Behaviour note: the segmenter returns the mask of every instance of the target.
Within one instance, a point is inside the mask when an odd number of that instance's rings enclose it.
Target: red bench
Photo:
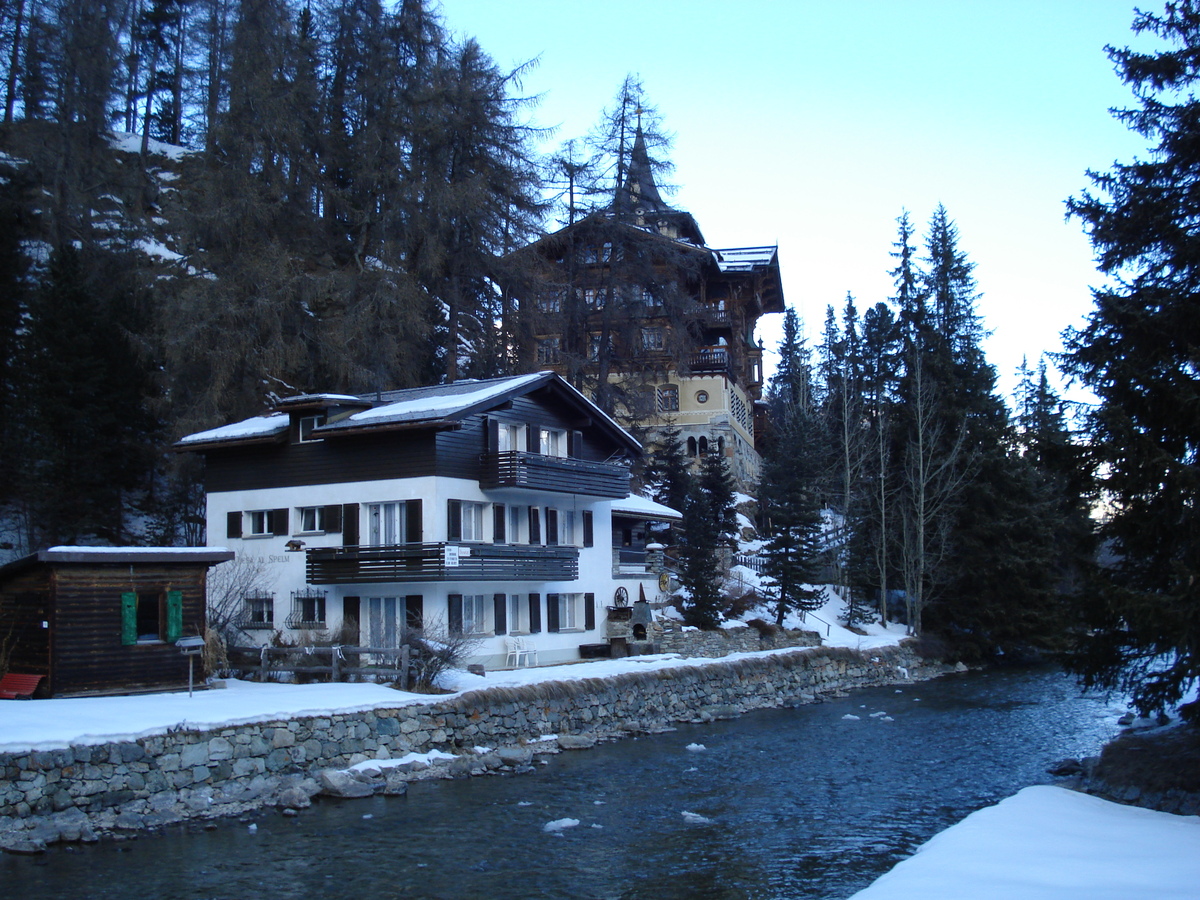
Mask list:
[[[0,699],[30,699],[44,675],[21,674],[8,672],[0,680]]]

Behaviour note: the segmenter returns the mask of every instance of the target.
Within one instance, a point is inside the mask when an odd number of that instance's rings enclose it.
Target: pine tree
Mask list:
[[[700,470],[684,503],[683,531],[679,548],[681,566],[680,579],[689,594],[682,608],[686,623],[706,629],[719,627],[725,603],[722,590],[725,568],[723,561],[724,553],[734,541],[737,524],[734,503],[734,487],[723,455],[714,448],[702,459]]]
[[[820,605],[819,593],[809,587],[820,571],[821,509],[820,497],[825,467],[824,450],[826,443],[812,395],[812,375],[809,354],[800,333],[800,321],[793,308],[785,312],[784,335],[779,348],[779,363],[768,393],[770,429],[763,450],[763,469],[758,498],[765,542],[762,554],[766,557],[764,573],[771,581],[767,591],[773,603],[777,625],[782,625],[789,612],[811,610]],[[831,343],[827,326],[826,347]]]
[[[1069,335],[1064,368],[1089,386],[1100,399],[1087,421],[1093,470],[1108,513],[1099,530],[1111,560],[1099,573],[1085,609],[1087,633],[1071,663],[1086,684],[1128,691],[1139,710],[1152,713],[1185,698],[1200,674],[1200,485],[1195,450],[1200,441],[1200,412],[1196,349],[1200,343],[1200,266],[1197,262],[1200,202],[1194,187],[1200,175],[1200,5],[1193,0],[1168,3],[1162,13],[1137,12],[1133,33],[1157,37],[1165,46],[1153,53],[1110,47],[1107,53],[1138,103],[1115,116],[1152,143],[1148,157],[1114,165],[1108,172],[1088,172],[1095,189],[1069,200],[1068,211],[1085,224],[1106,282],[1093,290],[1095,306],[1085,326]],[[1200,702],[1190,701],[1181,708],[1186,719],[1200,720]]]

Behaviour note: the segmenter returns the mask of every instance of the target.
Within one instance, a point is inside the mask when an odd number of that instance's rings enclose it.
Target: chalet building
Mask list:
[[[676,517],[672,510],[629,495],[629,466],[641,451],[638,442],[552,371],[534,374],[356,396],[304,395],[280,400],[271,413],[183,438],[176,447],[205,456],[208,537],[262,564],[267,582],[245,596],[240,628],[260,643],[279,630],[292,638],[321,631],[368,647],[396,647],[405,627],[465,635],[477,639],[476,661],[495,668],[506,664],[519,637],[543,664],[580,659],[582,646],[606,645],[608,608],[627,598],[657,597],[659,562],[647,548],[651,522]],[[629,547],[613,537],[614,519],[630,532]]]
[[[69,696],[96,693],[119,693],[187,687],[189,677],[189,662],[175,644],[182,637],[204,635],[206,620],[205,586],[208,567],[234,558],[231,550],[214,548],[78,547],[64,546],[45,549],[0,567],[0,634],[12,648],[8,662],[11,672],[44,676],[35,696]]]
[[[594,213],[514,253],[512,259],[523,274],[506,285],[510,303],[523,319],[529,364],[554,370],[614,411],[617,420],[653,441],[656,430],[670,424],[678,427],[688,452],[695,460],[709,452],[723,452],[740,487],[747,490],[757,483],[761,464],[756,447],[762,427],[763,350],[754,333],[760,316],[785,311],[777,246],[760,246],[720,249],[708,247],[694,217],[665,203],[656,186],[642,133],[639,128],[624,183],[609,208]]]

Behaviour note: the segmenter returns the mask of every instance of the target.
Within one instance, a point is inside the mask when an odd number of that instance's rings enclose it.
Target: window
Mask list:
[[[292,611],[285,621],[286,627],[301,629],[324,629],[326,621],[326,592],[308,589],[292,592]]]
[[[498,429],[498,452],[524,451],[526,447],[527,428],[519,424],[499,424]]]
[[[659,307],[662,305],[661,299],[656,296],[649,288],[643,288],[642,293],[642,302],[648,307],[654,308]]]
[[[274,621],[273,613],[274,609],[274,595],[265,593],[247,593],[244,598],[243,619],[241,625],[242,629],[272,629]]]
[[[541,455],[563,458],[567,456],[567,436],[565,430],[545,428],[539,428],[539,451]]]
[[[448,540],[455,541],[484,541],[483,518],[484,504],[470,501],[450,500],[448,504]]]
[[[580,630],[584,630],[580,615],[581,599],[583,595],[576,593],[547,594],[547,603],[548,631],[553,632]],[[590,594],[586,596],[595,597]]]
[[[523,633],[527,632],[526,623],[527,605],[520,594],[509,594],[508,599],[508,627],[510,633]]]
[[[513,505],[507,508],[508,523],[506,533],[507,539],[509,543],[519,543],[521,539],[521,527],[523,516],[521,507]]]
[[[643,328],[641,332],[643,349],[654,351],[661,351],[664,347],[664,336],[662,328]]]
[[[462,634],[483,634],[489,631],[487,620],[488,598],[482,594],[462,596]]]
[[[367,504],[368,524],[368,541],[370,546],[388,546],[405,542],[406,526],[406,504],[399,502],[383,502]]]
[[[560,514],[560,543],[564,545],[571,546],[575,545],[576,536],[575,511],[562,511]]]
[[[404,598],[396,597],[364,597],[362,603],[362,620],[360,624],[360,633],[364,638],[364,645],[372,648],[391,649],[399,647],[401,634],[403,630],[405,607],[403,603]]]
[[[560,311],[561,307],[562,292],[557,290],[552,290],[539,295],[537,303],[541,312],[548,313],[556,313]]]
[[[320,436],[313,436],[312,433],[314,429],[323,425],[327,422],[324,414],[315,415],[300,417],[298,421],[298,436],[300,442],[310,442],[323,440]]]
[[[578,628],[578,593],[559,594],[559,622],[560,630],[570,630]]]
[[[271,510],[255,510],[246,512],[246,536],[264,536],[271,535],[272,531],[271,526]]]
[[[702,404],[708,403],[709,396],[708,391],[701,390],[696,392],[695,397],[697,403]]]
[[[300,522],[300,531],[303,533],[321,533],[325,531],[325,511],[323,507],[303,507],[298,509]]]
[[[172,590],[163,592],[126,592],[121,594],[121,640],[123,645],[130,645],[146,643],[173,642],[182,637],[183,613],[183,595],[181,591]]]
[[[663,387],[658,390],[658,407],[660,412],[673,412],[679,410],[679,392],[678,387],[669,385]]]
[[[589,247],[584,250],[582,254],[584,264],[594,264],[607,262],[611,259],[612,251],[612,246],[611,242],[606,242],[602,245]]]
[[[603,293],[601,289],[593,288],[584,288],[581,292],[582,299],[586,307],[590,309],[600,309],[603,305]]]
[[[560,350],[560,340],[558,337],[539,339],[537,349],[537,360],[538,364],[547,365],[557,364],[559,362]]]

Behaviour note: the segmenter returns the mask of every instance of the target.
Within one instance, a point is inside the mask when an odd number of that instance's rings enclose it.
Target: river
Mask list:
[[[1123,708],[1101,697],[1081,696],[1073,682],[1055,671],[1038,668],[974,672],[901,687],[865,689],[826,704],[751,713],[737,719],[626,740],[553,756],[532,775],[415,783],[406,797],[318,803],[293,819],[268,810],[244,821],[222,821],[214,831],[191,826],[126,842],[54,849],[42,857],[0,856],[0,883],[4,897],[49,898],[340,898],[619,898],[625,900],[688,898],[844,898],[870,883],[938,831],[1030,784],[1049,781],[1044,768],[1061,757],[1091,755],[1113,734]],[[545,824],[566,818],[579,825],[547,833]]]

